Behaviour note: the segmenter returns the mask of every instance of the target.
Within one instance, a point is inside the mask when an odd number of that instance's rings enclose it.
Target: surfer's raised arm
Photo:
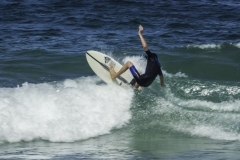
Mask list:
[[[138,34],[140,38],[142,45],[145,51],[148,51],[148,46],[145,40],[142,35],[143,29],[143,28],[140,24]]]

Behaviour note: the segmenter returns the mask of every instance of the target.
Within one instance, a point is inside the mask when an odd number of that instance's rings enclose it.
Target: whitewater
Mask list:
[[[131,100],[133,96],[133,90],[126,88],[122,88],[114,85],[110,86],[102,83],[98,77],[95,76],[91,77],[82,77],[74,80],[68,79],[62,82],[34,84],[25,83],[15,88],[0,88],[0,141],[14,142],[23,141],[29,141],[37,139],[47,140],[53,142],[71,142],[105,134],[110,133],[111,129],[120,127],[128,122],[131,117],[129,109],[131,106]]]

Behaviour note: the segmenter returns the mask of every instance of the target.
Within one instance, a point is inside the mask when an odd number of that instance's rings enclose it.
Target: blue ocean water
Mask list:
[[[240,23],[239,10],[240,2],[233,0],[221,0],[179,1],[175,0],[163,1],[152,0],[148,1],[137,0],[79,1],[73,0],[69,1],[25,0],[1,0],[0,5],[0,147],[0,159],[185,159],[239,159],[240,123],[240,38],[239,27]],[[140,23],[144,28],[143,34],[151,51],[157,54],[161,63],[167,88],[161,88],[157,78],[149,88],[145,88],[141,93],[129,88],[123,88],[113,85],[107,85],[96,76],[87,63],[85,55],[87,50],[96,50],[112,56],[123,64],[129,60],[133,62],[140,72],[144,72],[146,63],[141,57],[144,53],[138,34],[138,27]]]

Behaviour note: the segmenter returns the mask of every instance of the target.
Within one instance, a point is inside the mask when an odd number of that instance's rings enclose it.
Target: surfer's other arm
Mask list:
[[[140,38],[142,45],[145,51],[148,51],[148,46],[144,38],[143,39],[142,31],[143,33],[143,28],[140,24],[138,34]]]
[[[164,79],[163,75],[161,75],[159,76],[160,80],[160,83],[161,87],[165,87]]]

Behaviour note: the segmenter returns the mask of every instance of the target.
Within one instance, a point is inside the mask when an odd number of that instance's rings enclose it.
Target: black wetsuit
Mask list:
[[[133,68],[130,68],[131,73],[133,74],[134,78],[139,85],[145,87],[147,87],[152,84],[152,83],[158,75],[162,75],[161,66],[158,60],[158,58],[156,54],[152,53],[148,50],[147,52],[146,50],[147,58],[146,56],[147,61],[147,65],[144,74],[140,75],[139,74],[133,65]],[[134,75],[133,73],[134,69],[135,71],[136,70]]]

